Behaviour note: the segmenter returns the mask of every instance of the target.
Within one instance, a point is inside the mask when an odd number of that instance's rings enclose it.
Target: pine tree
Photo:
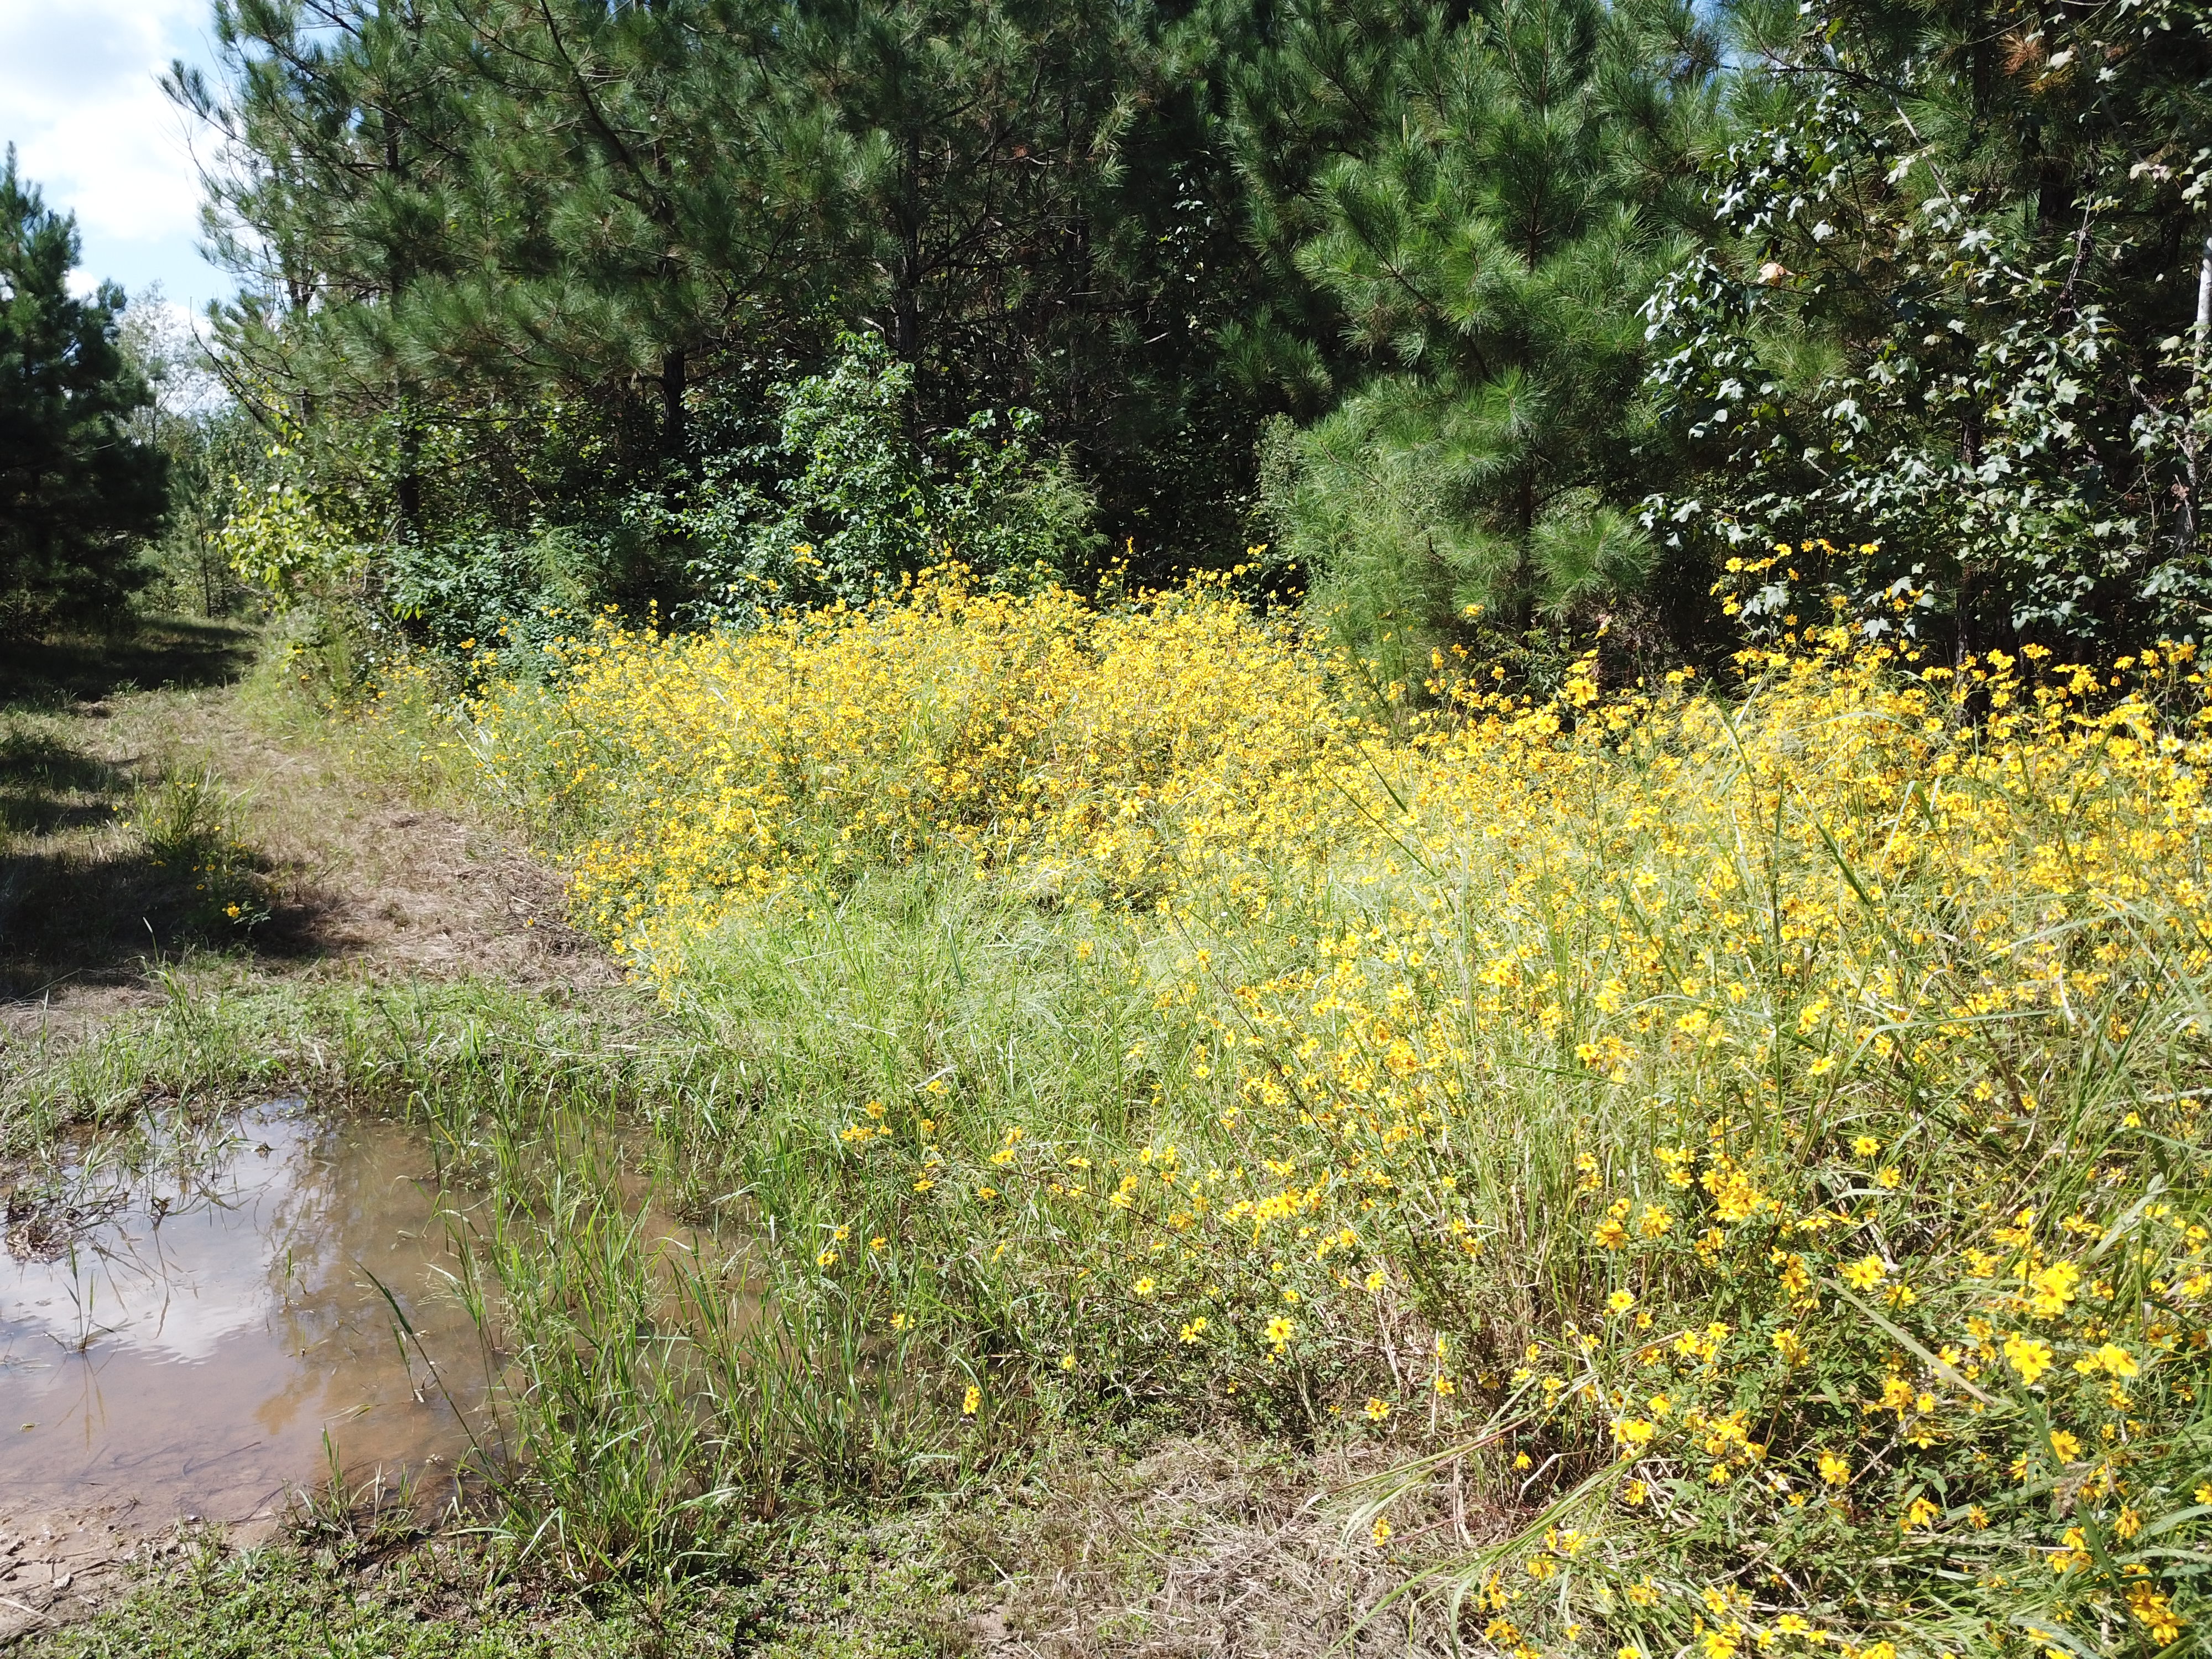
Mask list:
[[[210,252],[243,279],[241,298],[216,317],[216,352],[232,392],[291,442],[322,442],[325,460],[343,475],[362,544],[419,540],[426,527],[423,416],[437,374],[410,360],[398,324],[405,295],[461,256],[447,235],[452,193],[466,167],[467,105],[451,21],[432,0],[216,0],[215,33],[234,78],[222,88],[179,64],[167,80],[173,98],[217,131],[225,166],[206,177]]]
[[[1447,31],[1407,35],[1388,76],[1368,78],[1364,135],[1334,135],[1294,203],[1309,230],[1292,253],[1297,270],[1338,313],[1343,349],[1371,370],[1328,416],[1284,445],[1278,471],[1278,516],[1291,550],[1312,566],[1315,599],[1395,679],[1416,678],[1430,652],[1485,616],[1516,635],[1540,617],[1589,617],[1632,604],[1653,564],[1650,543],[1628,512],[1645,492],[1635,454],[1644,349],[1640,301],[1687,248],[1684,229],[1695,208],[1680,189],[1710,118],[1715,58],[1686,10],[1656,13],[1667,52],[1657,51],[1645,20],[1589,0],[1510,0]]]
[[[950,429],[977,407],[1029,407],[1099,488],[1106,529],[1118,547],[1139,539],[1140,555],[1235,556],[1235,498],[1249,480],[1257,410],[1221,370],[1220,328],[1246,307],[1231,170],[1212,135],[1207,78],[1218,70],[1210,38],[1147,3],[1101,9],[1060,0],[975,4],[944,0],[811,0],[794,8],[788,58],[794,97],[830,112],[857,165],[837,196],[848,322],[873,326],[915,372],[915,421],[925,428]]]
[[[646,398],[657,407],[659,459],[680,468],[690,456],[686,394],[761,353],[787,360],[793,342],[822,333],[816,313],[838,276],[824,245],[830,192],[851,165],[821,111],[788,99],[766,72],[779,46],[777,9],[725,0],[661,0],[652,5],[493,3],[480,8],[451,8],[456,76],[467,77],[466,174],[445,204],[453,258],[414,287],[397,307],[397,328],[417,363],[512,393]]]
[[[1279,408],[1308,419],[1323,412],[1365,372],[1334,295],[1299,270],[1297,251],[1329,226],[1322,180],[1337,164],[1365,157],[1404,118],[1411,82],[1437,58],[1468,16],[1464,6],[1440,7],[1389,0],[1218,0],[1193,20],[1212,34],[1220,137],[1239,171],[1237,210],[1255,267],[1249,284],[1253,301],[1223,331],[1234,372]]]
[[[440,522],[542,516],[547,452],[594,455],[600,477],[601,514],[639,490],[679,501],[702,462],[697,422],[727,442],[728,413],[820,367],[841,330],[872,327],[913,368],[913,435],[960,428],[975,409],[1027,407],[1101,489],[1114,534],[1233,554],[1257,410],[1215,366],[1219,326],[1246,308],[1231,169],[1208,144],[1205,41],[1150,6],[949,5],[943,0],[664,0],[611,7],[589,0],[223,0],[226,84],[177,76],[178,94],[223,131],[237,164],[214,181],[218,246],[258,291],[223,325],[222,349],[248,396],[274,392],[297,428],[381,434],[354,495],[451,491],[423,510]],[[407,446],[453,458],[444,466],[409,462]]]
[[[88,301],[70,296],[67,278],[80,259],[74,218],[48,210],[37,189],[20,178],[12,145],[0,175],[0,630],[21,631],[108,610],[144,582],[149,574],[139,555],[145,539],[158,532],[166,508],[167,466],[161,451],[132,437],[131,418],[152,401],[145,380],[128,366],[119,343],[119,315],[126,301],[119,286],[105,283]]]

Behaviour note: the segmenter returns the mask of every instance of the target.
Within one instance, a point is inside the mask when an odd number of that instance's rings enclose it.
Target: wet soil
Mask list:
[[[157,1536],[95,1506],[74,1506],[44,1511],[21,1510],[0,1525],[0,1648],[40,1631],[70,1623],[96,1611],[108,1596],[120,1590],[135,1566],[185,1551],[186,1529]],[[246,1524],[229,1532],[231,1541],[248,1547],[274,1534],[276,1522]]]
[[[500,1352],[496,1291],[471,1306],[463,1243],[487,1221],[483,1195],[438,1170],[421,1129],[385,1119],[325,1115],[292,1098],[213,1122],[155,1120],[140,1127],[150,1152],[133,1166],[60,1167],[0,1198],[0,1644],[93,1612],[132,1566],[210,1537],[234,1547],[277,1536],[290,1522],[341,1508],[406,1535],[462,1511],[475,1480],[505,1460],[499,1401],[514,1380]],[[616,1178],[665,1268],[671,1308],[710,1237],[660,1211],[643,1176],[621,1170]],[[738,1290],[738,1317],[756,1316],[757,1299]]]
[[[70,1203],[0,1179],[0,1643],[81,1616],[126,1570],[205,1528],[245,1543],[280,1531],[301,1492],[327,1482],[333,1454],[353,1481],[404,1470],[418,1509],[435,1509],[476,1436],[486,1435],[489,1359],[452,1287],[441,1194],[422,1139],[388,1122],[329,1119],[282,1103],[222,1126],[232,1140],[212,1147],[180,1127],[173,1157],[125,1175],[78,1170]],[[171,996],[301,981],[487,979],[556,994],[587,988],[618,996],[622,975],[596,944],[568,927],[562,881],[461,798],[424,799],[421,778],[365,764],[332,730],[279,707],[247,680],[259,645],[252,629],[222,623],[161,621],[125,638],[62,641],[0,649],[0,1072],[15,1046],[73,1043],[114,1017]],[[128,823],[149,791],[181,775],[203,779],[266,913],[251,927],[210,926],[194,871],[164,866]]]
[[[273,1536],[335,1473],[349,1492],[371,1485],[423,1519],[454,1494],[471,1449],[496,1450],[497,1428],[487,1405],[495,1363],[455,1290],[447,1219],[461,1218],[468,1200],[439,1181],[420,1134],[390,1121],[319,1120],[300,1101],[281,1101],[220,1126],[149,1126],[155,1155],[136,1170],[60,1169],[42,1191],[9,1190],[0,1255],[0,1644],[90,1613],[134,1565],[182,1551],[196,1533],[245,1546]]]

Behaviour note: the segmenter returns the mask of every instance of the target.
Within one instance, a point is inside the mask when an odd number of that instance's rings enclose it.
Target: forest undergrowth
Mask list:
[[[604,625],[544,652],[478,652],[456,738],[432,679],[388,682],[372,723],[472,765],[574,873],[575,905],[688,1034],[621,1095],[649,1129],[664,1202],[743,1224],[745,1261],[680,1262],[645,1249],[583,1097],[531,1085],[422,1103],[486,1146],[510,1202],[470,1255],[514,1371],[508,1532],[589,1578],[692,1559],[723,1522],[804,1491],[886,1499],[979,1479],[1053,1436],[1200,1425],[1345,1451],[1366,1478],[1331,1492],[1347,1538],[1448,1636],[1500,1653],[1701,1654],[1834,1646],[1861,1659],[1972,1652],[2160,1653],[2195,1639],[2212,1494],[2203,1060],[2207,954],[2201,676],[2185,647],[2079,667],[2033,651],[1946,663],[1836,627],[1738,659],[1739,684],[1602,684],[1594,654],[1552,699],[1517,697],[1436,658],[1426,687],[1387,686],[1208,583],[1124,606],[978,593],[948,578],[879,607],[690,637]]]

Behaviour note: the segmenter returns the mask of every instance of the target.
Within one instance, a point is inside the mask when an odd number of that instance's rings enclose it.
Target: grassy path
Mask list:
[[[558,878],[507,843],[462,802],[422,803],[419,779],[379,769],[256,675],[257,635],[237,626],[167,621],[125,639],[13,645],[0,663],[0,1080],[20,1079],[122,1032],[167,1005],[264,994],[281,1003],[319,985],[435,981],[487,982],[526,990],[618,982],[602,951],[564,924]],[[101,1504],[65,1512],[26,1512],[0,1491],[0,1644],[63,1628],[109,1601],[135,1570],[190,1559],[201,1591],[228,1553],[211,1537],[188,1539]],[[145,1609],[125,1617],[158,1617],[177,1587],[159,1582]],[[265,1526],[231,1541],[267,1542]]]
[[[520,986],[614,983],[603,954],[564,924],[559,884],[458,802],[422,803],[418,779],[380,772],[266,685],[250,678],[256,639],[240,628],[175,623],[151,626],[135,641],[12,647],[0,672],[0,1027],[19,1039],[42,1030],[77,1030],[113,1011],[159,1000],[162,968],[238,981],[484,977]],[[172,849],[213,856],[222,891],[246,898],[235,920],[210,898],[209,872]]]

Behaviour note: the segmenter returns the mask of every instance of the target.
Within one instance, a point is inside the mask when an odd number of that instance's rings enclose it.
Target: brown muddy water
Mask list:
[[[219,1522],[264,1515],[329,1474],[332,1449],[349,1475],[409,1470],[426,1499],[447,1492],[473,1435],[487,1435],[489,1369],[476,1328],[444,1275],[455,1268],[431,1159],[420,1134],[396,1123],[314,1117],[301,1102],[281,1102],[246,1115],[212,1146],[187,1137],[133,1175],[73,1182],[69,1206],[30,1207],[17,1195],[0,1261],[0,1519],[67,1506],[155,1522],[192,1516]],[[394,1303],[415,1334],[401,1341]]]

